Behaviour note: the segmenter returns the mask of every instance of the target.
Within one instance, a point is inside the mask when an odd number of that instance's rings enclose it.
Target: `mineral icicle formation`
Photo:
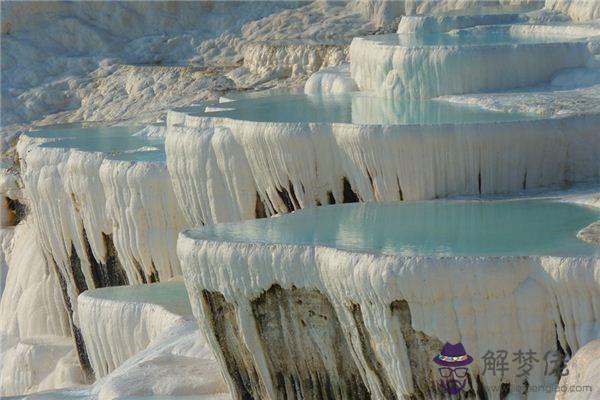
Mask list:
[[[502,216],[516,213],[515,219],[539,221],[540,213],[520,210],[518,200],[509,211],[489,210],[508,205],[489,203],[487,211],[478,204],[425,206],[411,210],[414,222],[403,212],[401,206],[385,205],[386,218],[373,217],[378,206],[344,206],[349,213],[334,213],[336,206],[309,213],[305,211],[275,219],[273,223],[240,223],[183,232],[177,245],[194,313],[203,328],[236,397],[305,398],[321,392],[328,398],[397,398],[407,397],[426,398],[440,394],[436,385],[438,377],[431,360],[444,342],[463,343],[476,362],[469,368],[472,394],[495,396],[492,388],[504,385],[507,392],[518,394],[524,386],[539,387],[558,383],[557,376],[545,373],[543,363],[537,363],[525,378],[515,367],[502,376],[484,372],[486,351],[506,350],[510,355],[522,349],[531,350],[541,358],[548,352],[571,356],[600,333],[595,305],[600,299],[597,248],[582,242],[574,248],[566,243],[575,240],[576,229],[568,228],[567,242],[547,236],[552,248],[523,247],[527,242],[510,230],[510,219]],[[461,235],[490,236],[507,246],[488,250],[466,239],[471,248],[462,246]],[[407,247],[392,231],[402,224],[423,240]],[[454,224],[452,229],[439,222],[427,223],[432,213],[438,220]],[[369,233],[370,223],[390,235]],[[550,206],[548,213],[560,219],[560,211]],[[427,225],[422,231],[413,228],[418,222]],[[344,221],[338,231],[334,218]],[[592,220],[598,217],[597,211],[586,218]],[[434,242],[425,249],[424,241]],[[557,232],[548,225],[546,232]],[[480,224],[468,222],[474,217]]]

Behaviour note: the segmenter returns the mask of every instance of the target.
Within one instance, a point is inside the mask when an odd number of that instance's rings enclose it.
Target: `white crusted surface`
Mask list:
[[[499,90],[530,86],[549,81],[556,72],[562,69],[585,66],[592,53],[586,42],[566,43],[551,43],[533,44],[529,43],[464,46],[426,46],[408,47],[382,43],[364,38],[355,38],[350,46],[349,57],[351,68],[351,74],[361,90],[373,91],[382,95],[393,97],[430,98],[442,95],[470,93],[485,90]],[[530,36],[546,34],[546,28],[533,26],[522,27],[517,25],[510,28],[511,33]],[[559,34],[560,30],[555,30],[555,34]]]
[[[106,376],[135,354],[143,350],[160,334],[190,318],[189,304],[183,284],[170,282],[152,285],[148,287],[143,286],[121,287],[89,290],[81,294],[78,299],[79,324],[89,358],[97,379]],[[170,291],[175,285],[181,286],[182,295],[175,298],[161,296],[161,290],[166,286]],[[150,296],[149,291],[157,292],[155,299]]]
[[[22,175],[32,211],[36,217],[43,249],[63,270],[66,277],[70,276],[69,266],[72,244],[80,260],[87,287],[94,288],[94,283],[90,260],[85,249],[88,242],[94,259],[104,264],[108,255],[103,235],[111,235],[121,263],[131,284],[149,281],[152,274],[164,280],[179,275],[180,271],[174,249],[177,231],[183,227],[183,221],[171,189],[166,166],[160,163],[115,161],[106,159],[103,154],[56,148],[45,148],[38,146],[43,141],[23,136],[19,143],[18,150],[22,158]],[[72,282],[68,282],[71,298],[75,300],[77,293],[73,293]]]
[[[545,0],[545,9],[562,12],[570,16],[573,20],[580,21],[591,20],[600,18],[600,3],[595,0]]]
[[[528,188],[584,181],[597,182],[600,176],[599,152],[600,140],[597,129],[600,117],[595,115],[533,121],[455,125],[391,126],[364,126],[341,124],[293,124],[244,121],[186,116],[182,113],[170,112],[168,122],[168,133],[166,142],[167,162],[175,193],[189,226],[251,218],[255,216],[257,194],[264,203],[267,215],[289,211],[277,191],[295,192],[295,209],[329,203],[328,191],[338,204],[343,201],[343,180],[345,176],[361,201],[390,201],[441,198],[453,195],[512,193]]]
[[[268,245],[195,240],[183,232],[177,244],[189,293],[199,293],[203,289],[221,292],[227,301],[237,306],[241,337],[258,361],[263,357],[255,326],[249,310],[250,302],[275,283],[287,288],[293,286],[318,290],[327,296],[334,306],[343,330],[348,336],[356,353],[355,362],[365,371],[371,370],[362,357],[361,345],[356,336],[353,320],[347,305],[351,303],[360,304],[373,349],[397,393],[410,394],[413,388],[404,342],[390,313],[390,304],[395,300],[406,300],[410,307],[413,328],[441,341],[462,342],[476,361],[470,368],[472,374],[481,374],[482,366],[479,361],[488,349],[504,349],[510,352],[529,348],[540,354],[555,349],[557,336],[563,348],[569,347],[575,351],[600,334],[599,260],[595,258],[515,257],[485,258],[480,257],[431,259],[418,257],[410,258],[353,253],[315,246]],[[205,332],[211,332],[200,297],[196,295],[191,298],[194,313]],[[529,385],[553,383],[554,378],[543,376],[543,365],[536,365],[528,378]],[[499,386],[502,378],[488,374],[481,377],[485,387]],[[511,369],[504,378],[513,388],[524,383]],[[380,393],[379,381],[365,379],[373,393]],[[268,387],[268,372],[257,362],[258,373]],[[209,344],[216,352],[220,348],[213,335],[208,335]]]
[[[562,377],[559,384],[560,391],[557,393],[556,400],[562,400],[566,399],[573,400],[591,400],[597,397],[600,392],[600,338],[590,342],[578,350],[569,362],[567,366],[568,375]]]
[[[214,399],[225,400],[230,398],[218,366],[210,349],[207,345],[196,323],[191,321],[182,321],[163,332],[152,341],[145,350],[138,353],[110,374],[96,383],[91,390],[92,394],[100,400],[139,396],[184,396],[189,395],[204,396],[208,399]]]
[[[346,64],[338,67],[328,68],[322,69],[309,77],[304,87],[304,93],[314,95],[331,95],[348,93],[358,91],[358,87],[350,75],[349,66],[350,65]]]
[[[586,113],[594,113],[600,111],[600,68],[595,67],[568,69],[561,71],[554,76],[549,84],[515,91],[445,96],[440,97],[441,100],[481,107],[490,110],[504,112],[526,112],[541,115],[564,115]],[[598,55],[590,60],[595,62]]]
[[[66,312],[59,283],[54,273],[46,263],[38,241],[37,231],[30,217],[14,228],[2,228],[2,279],[5,286],[0,304],[0,395],[13,395],[60,387],[72,386],[83,382],[83,376],[74,349]]]

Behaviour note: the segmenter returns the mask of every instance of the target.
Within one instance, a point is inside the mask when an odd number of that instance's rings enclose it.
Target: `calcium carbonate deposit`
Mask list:
[[[333,398],[355,397],[357,389],[389,398],[391,392],[401,395],[435,396],[437,390],[435,365],[413,361],[431,359],[437,352],[436,343],[462,342],[477,361],[490,349],[505,349],[511,353],[527,347],[538,354],[560,350],[573,353],[600,333],[594,305],[600,298],[597,247],[576,239],[577,231],[598,218],[598,210],[565,203],[520,200],[480,202],[428,202],[325,206],[282,217],[235,224],[220,224],[182,232],[178,247],[195,315],[209,333],[209,341],[235,389],[234,394],[242,397],[246,392],[259,399],[267,396],[301,398],[313,390],[330,392]],[[471,368],[471,390],[492,394],[490,387],[503,383],[515,387],[555,383],[556,377],[545,376],[541,364],[526,378],[516,375],[486,376],[479,360]],[[321,381],[319,376],[336,376],[330,381]]]
[[[357,0],[343,2],[303,1],[1,2],[0,279],[0,397],[35,399],[399,399],[475,398],[482,399],[594,399],[600,397],[597,368],[600,327],[600,2],[593,0]]]

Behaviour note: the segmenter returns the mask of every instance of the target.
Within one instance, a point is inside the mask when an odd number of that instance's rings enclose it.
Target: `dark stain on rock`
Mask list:
[[[432,361],[433,357],[438,354],[443,345],[437,338],[432,338],[419,331],[415,331],[412,326],[412,319],[410,309],[408,303],[404,300],[394,300],[390,306],[392,315],[399,327],[406,345],[412,378],[414,392],[409,396],[413,399],[427,399],[443,397],[448,393],[443,393],[435,382],[438,382],[438,377],[434,372],[434,365]]]
[[[86,248],[86,253],[91,266],[95,287],[104,287],[128,285],[128,280],[126,274],[119,260],[111,235],[102,234],[107,253],[106,257],[106,261],[104,264],[99,262],[95,259],[85,231],[84,229],[83,235]]]
[[[277,399],[370,399],[371,397],[351,354],[351,349],[332,305],[326,297],[318,291],[300,288],[284,289],[278,285],[274,285],[252,302],[252,309],[270,374],[276,387]]]
[[[352,188],[352,187],[350,183],[346,177],[344,177],[343,180],[343,203],[352,203],[359,202],[359,198],[357,194]]]
[[[80,259],[74,245],[71,241],[71,250],[70,254],[69,265],[73,279],[73,283],[76,289],[78,294],[82,293],[88,289],[84,274],[83,273]]]
[[[291,212],[295,210],[294,205],[287,189],[283,188],[279,189],[280,188],[276,189],[276,190],[280,198],[284,204],[286,208],[287,212]]]
[[[67,286],[66,280],[54,260],[52,260],[53,269],[58,279],[62,294],[64,305],[68,314],[72,333],[77,354],[80,365],[84,373],[85,383],[90,384],[95,381],[95,375],[90,362],[80,329],[73,323],[73,309]]]
[[[371,345],[371,337],[365,326],[360,306],[359,304],[352,304],[350,309],[358,332],[361,345],[362,352],[370,368],[374,373],[379,381],[379,385],[382,390],[384,398],[388,400],[396,400],[398,399],[390,383],[387,375],[376,355]]]
[[[330,204],[335,204],[336,202],[335,198],[332,192],[330,191],[328,191],[327,194],[327,204],[332,205]]]
[[[266,399],[267,395],[264,385],[258,374],[251,352],[246,346],[240,331],[235,306],[231,303],[227,302],[221,293],[202,290],[202,300],[208,312],[208,319],[226,363],[227,372],[231,378],[237,392],[233,396],[242,399]]]
[[[265,206],[260,196],[257,191],[256,195],[255,212],[255,218],[266,218],[267,216]]]
[[[5,197],[5,201],[8,212],[8,221],[9,226],[17,226],[20,222],[24,220],[28,213],[28,209],[26,205],[22,203],[18,200],[7,197]]]

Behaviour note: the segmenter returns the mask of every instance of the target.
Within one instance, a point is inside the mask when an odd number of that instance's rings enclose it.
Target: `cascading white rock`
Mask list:
[[[24,338],[43,336],[70,336],[70,331],[64,306],[59,283],[54,273],[47,264],[39,244],[37,231],[33,222],[29,218],[14,228],[9,228],[15,232],[9,237],[10,242],[3,246],[3,254],[9,267],[5,287],[5,291],[0,304],[0,330],[1,334]]]
[[[358,87],[350,75],[348,64],[333,68],[325,68],[311,75],[305,84],[304,89],[304,93],[311,95],[331,95],[348,93],[358,91]]]
[[[394,22],[399,18],[405,15],[432,14],[436,14],[458,10],[468,10],[474,7],[483,6],[489,7],[533,4],[540,3],[540,0],[449,0],[445,1],[433,0],[412,0],[398,1],[378,0],[355,1],[353,7],[378,25],[385,25]]]
[[[590,342],[578,350],[569,362],[567,366],[568,373],[563,374],[558,387],[557,400],[592,400],[597,392],[600,391],[600,338]]]
[[[427,34],[432,33],[447,32],[456,29],[462,29],[477,26],[488,25],[505,24],[517,22],[519,19],[519,14],[509,14],[453,15],[446,15],[442,16],[436,15],[406,16],[402,17],[398,26],[397,33],[423,33]]]
[[[597,130],[600,116],[596,114],[530,121],[452,125],[396,125],[392,126],[307,123],[270,123],[190,116],[179,112],[170,112],[168,120],[168,133],[166,141],[167,162],[175,193],[189,226],[231,221],[288,212],[296,209],[351,200],[352,190],[356,201],[391,201],[441,198],[453,195],[512,193],[532,188],[581,182],[597,182],[600,177],[600,136]]]
[[[43,248],[52,259],[73,278],[69,266],[73,255],[72,246],[80,262],[84,280],[81,284],[91,288],[98,286],[99,277],[92,267],[96,264],[106,264],[111,256],[116,257],[130,284],[161,279],[167,279],[180,274],[177,259],[173,250],[177,231],[183,227],[183,221],[171,189],[165,164],[148,162],[128,162],[106,159],[104,154],[57,148],[45,148],[40,146],[43,140],[25,137],[19,141],[18,150],[23,162],[22,178],[31,204],[32,211],[37,217]],[[117,254],[110,254],[109,236],[116,249]]]
[[[7,271],[5,286],[0,305],[0,395],[4,396],[35,392],[46,389],[77,385],[85,382],[73,345],[73,341],[59,281],[51,265],[47,264],[38,241],[38,233],[31,215],[15,227],[2,228],[2,253]]]
[[[100,400],[111,400],[117,398],[127,398],[153,396],[199,396],[217,400],[230,400],[227,389],[211,350],[207,345],[195,321],[181,321],[163,332],[152,341],[145,350],[140,351],[107,376],[97,381],[90,391],[91,397]]]
[[[530,86],[549,81],[554,73],[562,69],[584,66],[591,55],[588,45],[585,41],[566,43],[524,43],[462,46],[445,45],[411,46],[391,43],[371,38],[355,38],[350,46],[349,57],[352,77],[356,82],[361,90],[373,91],[382,95],[397,98],[432,98],[449,94],[458,94],[495,89],[507,89]],[[531,35],[531,27],[520,28],[512,26],[510,30],[511,35]]]
[[[88,380],[93,380],[93,373],[78,326],[77,296],[88,289],[106,286],[151,282],[178,276],[180,269],[175,253],[176,234],[185,224],[173,194],[165,164],[122,162],[106,159],[104,154],[59,148],[41,147],[45,140],[22,136],[16,148],[21,159],[21,174],[25,193],[35,224],[44,256],[60,281],[65,302],[80,361]]]
[[[12,226],[16,224],[19,217],[16,213],[18,210],[11,209],[11,205],[10,202],[16,202],[23,203],[24,201],[21,190],[19,186],[19,182],[18,175],[14,169],[4,168],[0,168],[0,226]]]
[[[591,20],[600,18],[600,3],[594,0],[546,0],[544,8],[550,10],[559,11],[568,15],[575,21],[580,21]]]
[[[269,80],[278,77],[296,77],[313,73],[320,69],[337,65],[344,61],[347,56],[347,47],[342,45],[335,45],[304,43],[268,42],[270,43],[250,43],[244,49],[244,66],[253,73],[261,76],[263,80]]]
[[[32,338],[24,339],[13,346],[7,346],[2,353],[2,367],[0,371],[0,394],[4,396],[19,395],[53,389],[83,385],[85,381],[73,343],[72,338],[66,337],[51,337]],[[6,343],[3,337],[3,347]]]
[[[408,364],[418,352],[446,341],[463,343],[475,360],[470,367],[474,392],[487,391],[489,398],[498,398],[501,384],[510,384],[511,393],[518,395],[526,385],[517,368],[510,369],[504,376],[483,373],[483,356],[487,351],[506,350],[511,354],[521,349],[530,349],[542,357],[548,350],[567,349],[573,352],[600,335],[600,284],[598,280],[600,263],[597,257],[451,257],[441,258],[388,256],[350,252],[317,246],[235,243],[217,239],[196,239],[193,232],[183,232],[177,244],[194,312],[223,370],[231,371],[227,381],[235,397],[245,390],[253,397],[274,398],[283,393],[294,394],[293,386],[284,386],[280,380],[275,382],[267,360],[273,360],[270,350],[275,343],[264,342],[265,337],[277,338],[277,324],[267,326],[269,320],[258,320],[257,313],[272,294],[278,307],[286,307],[287,297],[277,297],[277,293],[298,293],[299,309],[326,314],[326,321],[316,322],[301,314],[291,316],[291,321],[305,320],[304,329],[290,321],[284,335],[302,332],[322,332],[324,341],[332,328],[338,326],[340,336],[347,338],[350,354],[362,381],[372,395],[382,398],[387,390],[408,396],[425,387],[434,388],[436,384],[425,375],[418,375],[417,369],[427,370],[432,358],[424,358],[425,366]],[[536,363],[526,380],[529,387],[556,383],[556,375],[546,376],[543,363]],[[325,340],[318,349],[324,358],[338,361],[344,347],[342,342],[331,348]],[[400,300],[408,303],[408,316],[395,313]],[[327,313],[323,301],[330,302],[335,314]],[[415,349],[410,335],[421,337]],[[313,304],[315,296],[325,295],[325,299]],[[350,370],[355,367],[346,361],[343,368]],[[324,368],[335,372],[335,362]],[[277,311],[269,309],[273,313],[263,318],[275,318]],[[335,380],[335,389],[344,384]],[[232,365],[240,368],[232,375]]]
[[[113,241],[120,261],[128,274],[128,282],[133,283],[151,282],[161,279],[167,279],[181,275],[179,264],[175,251],[175,245],[178,231],[184,227],[184,221],[174,196],[168,172],[164,163],[152,163],[148,162],[134,163],[122,161],[104,160],[99,171],[100,177],[105,193],[107,218],[110,222]]]
[[[78,303],[79,325],[96,378],[104,377],[137,353],[143,350],[162,333],[190,318],[191,312],[184,285],[178,281],[144,286],[106,288],[86,291],[79,296]]]

